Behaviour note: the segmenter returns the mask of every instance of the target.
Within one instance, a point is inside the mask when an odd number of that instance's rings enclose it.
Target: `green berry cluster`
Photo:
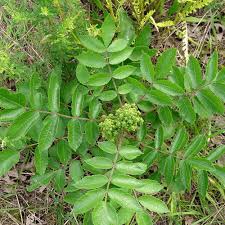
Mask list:
[[[136,131],[139,126],[143,123],[143,119],[141,118],[141,114],[138,110],[137,106],[134,104],[128,104],[126,103],[120,108],[116,110],[115,114],[108,114],[110,115],[103,117],[104,121],[99,124],[100,127],[102,132],[103,137],[109,140],[115,139],[119,135],[120,135],[125,132],[132,132]]]

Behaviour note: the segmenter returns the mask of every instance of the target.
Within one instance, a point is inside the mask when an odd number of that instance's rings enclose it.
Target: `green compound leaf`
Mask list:
[[[138,129],[137,132],[137,139],[139,142],[143,141],[146,136],[147,132],[147,127],[145,123],[142,123]]]
[[[176,49],[172,48],[171,48],[162,53],[158,59],[156,66],[156,74],[157,78],[164,78],[169,74],[172,69],[172,66],[175,64],[176,60]]]
[[[72,106],[71,112],[73,116],[77,116],[79,117],[82,113],[83,108],[84,104],[84,99],[85,89],[84,89],[80,86],[78,86],[75,90],[72,96],[72,101],[71,108]]]
[[[128,83],[132,86],[132,91],[138,92],[137,93],[142,95],[146,94],[146,93],[148,90],[143,83],[142,83],[136,79],[129,77],[127,79]]]
[[[141,193],[150,194],[154,194],[158,192],[163,189],[163,186],[158,182],[154,180],[146,179],[142,180],[140,181],[142,181],[142,185],[144,186],[137,188],[136,187],[136,191]]]
[[[69,193],[67,193],[64,197],[64,202],[68,203],[69,204],[74,205],[74,204],[79,197],[81,197],[82,193],[83,194],[82,192],[78,190],[78,191],[73,192]]]
[[[143,163],[135,163],[127,161],[121,161],[116,164],[116,170],[121,173],[126,174],[135,175],[139,175],[143,174],[146,170],[147,169],[147,165]]]
[[[181,127],[177,132],[172,142],[171,149],[170,147],[170,152],[173,153],[181,149],[185,146],[188,141],[188,134],[185,128],[183,127]]]
[[[162,147],[164,140],[164,134],[163,127],[161,126],[159,126],[156,131],[155,134],[155,139],[154,144],[155,142],[155,148],[158,149]]]
[[[98,142],[98,147],[105,152],[112,154],[115,154],[117,150],[116,145],[112,142],[108,141],[104,141],[102,142]]]
[[[206,140],[205,136],[201,135],[199,135],[195,137],[187,147],[184,155],[184,158],[189,158],[189,159],[196,155],[204,148],[206,144]]]
[[[113,73],[113,78],[118,79],[124,79],[133,74],[136,69],[136,67],[129,65],[123,65],[125,66],[121,66],[114,70]]]
[[[98,99],[93,99],[89,104],[89,111],[88,115],[90,119],[96,119],[101,111],[102,109],[102,105],[99,101]]]
[[[5,109],[0,111],[0,121],[3,122],[7,122],[15,120],[15,119],[23,113],[25,112],[25,109],[23,108],[20,108],[16,109]]]
[[[166,107],[160,107],[158,110],[158,114],[160,119],[163,124],[168,125],[169,125],[173,122],[173,118],[172,113],[169,107],[165,106]]]
[[[111,79],[110,75],[108,74],[100,74],[102,73],[98,74],[91,75],[89,80],[88,85],[96,87],[106,85]]]
[[[58,142],[56,146],[56,153],[58,157],[58,158],[61,163],[66,165],[69,161],[71,158],[71,154],[72,156],[71,150],[67,141],[63,140],[62,140]]]
[[[160,213],[168,213],[169,211],[168,207],[167,206],[164,202],[159,199],[152,196],[150,196],[144,195],[146,196],[142,196],[138,198],[138,199],[141,204],[142,205],[149,210],[153,212]]]
[[[151,90],[147,92],[147,96],[150,102],[152,102],[154,104],[164,106],[171,105],[173,104],[173,100],[166,94],[158,90]]]
[[[109,57],[109,62],[111,65],[115,65],[120,63],[124,61],[129,58],[132,53],[133,49],[134,48],[128,47],[123,50],[118,52],[111,53],[111,55]]]
[[[27,188],[27,191],[30,192],[31,192],[38,188],[42,186],[45,186],[49,184],[55,174],[55,171],[47,173],[46,173],[43,175],[36,175],[31,178],[31,180],[30,184]]]
[[[58,112],[60,108],[60,93],[61,77],[60,78],[61,71],[57,68],[53,70],[53,71],[50,75],[50,77],[48,89],[48,107],[50,111],[54,112]]]
[[[55,172],[54,181],[54,187],[57,192],[61,192],[63,189],[65,185],[65,179],[66,179],[65,175],[65,171],[62,169],[60,169]]]
[[[133,61],[137,61],[141,60],[143,53],[147,54],[150,57],[152,57],[156,55],[157,51],[156,49],[149,49],[149,47],[145,46],[134,46],[134,49],[130,57],[128,58]]]
[[[93,190],[89,191],[83,195],[74,202],[74,207],[72,211],[73,213],[77,214],[81,214],[85,213],[89,211],[93,208],[100,202],[101,202],[104,197],[105,193],[105,190],[99,189],[95,190]]]
[[[122,95],[125,95],[131,92],[132,90],[132,85],[129,83],[125,83],[127,84],[124,84],[118,87],[118,93]]]
[[[62,83],[62,87],[65,87],[66,85],[66,88],[62,88],[61,91],[61,102],[62,100],[64,104],[69,104],[71,102],[72,96],[74,92],[78,86],[78,83],[76,79],[75,79],[72,81],[67,82],[63,81]]]
[[[96,53],[89,51],[88,52],[84,52],[82,53],[78,56],[77,57],[78,61],[82,64],[88,67],[98,68],[102,68],[106,66],[106,62],[103,56],[97,53]]]
[[[218,53],[216,52],[214,52],[211,56],[207,64],[206,71],[206,72],[205,76],[207,81],[211,81],[215,79],[218,71]]]
[[[35,123],[39,118],[39,112],[28,111],[30,112],[26,112],[19,116],[12,124],[9,128],[7,133],[7,137],[11,140],[18,140],[24,137],[30,129]]]
[[[149,83],[153,82],[155,74],[155,72],[154,67],[148,54],[144,53],[143,53],[140,63],[141,72],[142,72],[144,79],[146,79]]]
[[[158,112],[159,118],[163,124],[168,126],[169,125],[173,123],[173,116],[171,111],[169,107],[167,106],[163,106],[165,107],[160,107],[158,108]]]
[[[40,77],[37,74],[33,73],[30,79],[29,86],[29,99],[30,105],[32,109],[41,109],[43,101],[42,97],[42,93],[40,93],[38,89],[42,88],[41,87],[41,81]]]
[[[12,150],[7,149],[5,150],[0,152],[0,177],[4,175],[18,162],[19,162],[19,158],[20,156],[19,152]]]
[[[118,212],[119,225],[120,224],[126,224],[130,222],[135,213],[135,211],[130,209],[121,207]]]
[[[169,81],[170,80],[178,85],[183,88],[184,88],[184,68],[176,67],[178,66],[173,66],[172,71],[169,77]]]
[[[102,202],[98,204],[96,208],[95,207],[92,213],[92,220],[94,225],[107,225],[118,224],[118,216],[114,207],[109,203],[105,202]]]
[[[102,25],[101,30],[102,31],[101,34],[102,38],[104,42],[105,46],[108,46],[112,40],[115,34],[116,28],[114,21],[110,14],[108,14],[105,19]]]
[[[217,160],[222,156],[225,154],[225,145],[222,145],[216,148],[216,149],[211,152],[210,153],[207,157],[207,161],[208,160],[212,162],[216,161]]]
[[[111,169],[113,164],[112,162],[113,161],[109,159],[104,157],[96,156],[98,157],[94,157],[90,159],[85,160],[86,163],[91,166],[98,169]]]
[[[173,96],[178,96],[184,94],[184,90],[181,87],[174,83],[168,80],[158,80],[153,83],[153,85],[154,87],[159,90],[166,94]]]
[[[137,212],[142,210],[141,207],[135,198],[130,194],[121,190],[116,188],[113,188],[109,190],[108,194],[110,198],[122,207],[133,210]]]
[[[79,180],[83,177],[84,173],[83,169],[79,160],[73,160],[70,164],[69,168],[69,172],[70,176],[71,177],[74,182],[75,180],[75,182]]]
[[[47,167],[48,165],[48,159],[49,161],[48,154],[48,150],[40,151],[41,150],[37,147],[35,150],[35,154],[34,156],[35,162],[34,160],[35,164],[36,173],[40,175],[44,175]]]
[[[204,199],[206,196],[208,188],[208,175],[206,171],[204,171],[200,170],[198,173],[198,181],[197,183],[198,187],[197,185],[198,192],[200,196],[200,197]]]
[[[157,151],[151,151],[147,153],[143,158],[143,162],[146,163],[147,167],[150,167],[154,161],[159,155],[159,152]]]
[[[90,74],[87,68],[83,65],[82,64],[78,64],[76,70],[76,75],[77,79],[80,83],[84,85],[89,81],[90,75]]]
[[[154,107],[151,102],[147,101],[140,101],[137,105],[140,110],[147,113],[147,112],[151,112]]]
[[[43,126],[41,130],[41,132],[39,136],[38,143],[38,147],[40,151],[43,151],[48,149],[52,144],[55,138],[56,132],[58,125],[59,119],[56,115],[52,115],[47,117],[46,118],[44,121]]]
[[[129,145],[125,145],[127,146],[122,146],[120,150],[119,149],[119,154],[123,157],[129,160],[132,160],[139,156],[143,154],[137,147]]]
[[[88,121],[87,123],[86,121],[85,128],[85,136],[87,141],[90,145],[94,145],[96,141],[97,140],[99,135],[99,131],[97,123],[94,121]]]
[[[147,26],[144,26],[140,32],[138,34],[135,40],[135,46],[144,46],[148,47],[150,43],[152,35],[152,31],[150,26],[146,25]]]
[[[130,176],[126,175],[119,174],[115,174],[115,176],[114,174],[111,181],[112,183],[113,184],[119,187],[127,189],[135,189],[140,187],[144,185],[143,184],[142,181]]]
[[[213,113],[208,110],[210,109],[208,109],[198,100],[196,96],[192,99],[193,103],[194,111],[202,118],[209,118],[212,114]]]
[[[211,173],[216,177],[223,186],[224,188],[225,186],[225,168],[223,167],[215,166],[214,170],[209,173]]]
[[[79,120],[71,119],[68,123],[67,127],[68,129],[68,142],[70,147],[75,151],[78,149],[82,142],[83,138],[83,134],[80,121]]]
[[[195,157],[196,158],[192,158],[188,160],[188,163],[194,168],[198,170],[202,170],[209,171],[209,172],[214,171],[214,168],[212,164],[209,160],[203,158],[199,158]]]
[[[82,45],[87,48],[87,49],[98,53],[102,53],[106,51],[106,49],[103,43],[99,40],[98,39],[88,35],[83,35],[79,37],[79,39]]]
[[[0,107],[2,108],[9,109],[13,109],[21,107],[24,107],[26,104],[26,99],[24,95],[19,93],[13,93],[4,88],[0,88]]]
[[[113,90],[110,90],[102,92],[99,96],[99,99],[102,101],[111,101],[117,97],[117,93]]]
[[[207,89],[203,90],[202,90],[197,93],[197,97],[202,104],[212,113],[216,113],[223,114],[224,112],[224,105],[220,99],[209,90]]]
[[[224,82],[225,80],[225,67],[223,67],[218,73],[216,77],[216,80],[220,82]]]
[[[186,160],[182,160],[181,162],[180,160],[180,174],[181,180],[185,188],[189,191],[190,191],[191,187],[191,186],[192,170],[189,164]]]
[[[108,52],[117,52],[121,51],[127,47],[128,41],[124,39],[115,39],[107,49]]]
[[[174,157],[170,155],[170,156],[167,157],[165,161],[165,179],[167,184],[170,184],[172,181],[174,176],[175,170],[175,159]]]
[[[182,118],[188,122],[192,124],[194,123],[196,119],[196,115],[194,110],[190,101],[187,97],[183,97],[181,98],[177,101],[177,105],[179,109],[179,112]]]
[[[119,38],[121,38],[129,41],[130,42],[132,41],[135,35],[135,29],[134,27],[131,19],[123,9],[120,9],[118,12],[119,21],[120,27],[120,31],[118,37]]]
[[[89,212],[88,212],[84,214],[83,225],[89,225],[89,224],[93,225],[92,217],[91,212],[90,210]],[[99,1],[101,0],[94,0],[95,4],[96,2],[100,2],[100,4],[103,4]]]
[[[103,186],[108,182],[108,178],[106,176],[102,175],[93,175],[91,176],[87,176],[80,180],[75,183],[74,186],[79,189],[95,189],[99,188]]]
[[[190,56],[187,66],[186,71],[189,81],[189,84],[191,88],[195,89],[199,87],[202,83],[202,77],[201,68],[199,63],[197,59],[196,59],[192,56]]]
[[[225,102],[225,83],[214,83],[210,85],[209,86],[210,90],[218,97],[224,102]]]
[[[153,222],[151,216],[146,212],[138,212],[137,214],[136,212],[136,217],[137,225],[153,225]]]

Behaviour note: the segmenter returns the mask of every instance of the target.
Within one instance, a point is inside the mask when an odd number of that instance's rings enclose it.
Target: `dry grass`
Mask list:
[[[0,181],[0,225],[22,225],[47,224],[51,225],[56,224],[56,218],[54,214],[54,199],[50,195],[50,188],[45,188],[47,189],[42,188],[37,191],[31,192],[33,193],[28,193],[25,188],[26,185],[31,174],[22,173],[24,174],[20,175],[18,173],[19,168],[15,168],[15,169],[11,171],[4,177]]]

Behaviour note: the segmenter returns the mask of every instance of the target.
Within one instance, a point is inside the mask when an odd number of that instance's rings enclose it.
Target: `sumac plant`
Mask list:
[[[151,58],[157,51],[148,48],[150,32],[146,27],[136,36],[131,23],[125,14],[121,13],[118,26],[111,17],[107,16],[101,27],[101,31],[99,37],[85,36],[79,36],[80,44],[80,51],[76,57],[77,62],[76,73],[73,81],[66,83],[61,79],[62,68],[55,67],[49,76],[48,89],[37,75],[33,74],[29,83],[18,87],[16,92],[0,88],[0,115],[1,127],[0,176],[5,175],[22,157],[25,163],[34,155],[35,175],[32,176],[27,190],[32,191],[42,186],[52,183],[55,191],[63,194],[64,201],[72,205],[72,215],[82,220],[83,224],[106,225],[128,224],[133,221],[140,225],[153,223],[154,213],[171,214],[166,204],[170,201],[166,196],[172,192],[179,193],[191,190],[192,182],[196,183],[198,192],[201,199],[205,198],[208,185],[208,176],[214,176],[225,186],[225,168],[220,167],[215,163],[225,152],[225,146],[219,146],[215,149],[209,149],[208,144],[210,139],[209,124],[213,115],[224,113],[225,90],[225,69],[218,70],[218,53],[213,53],[207,64],[204,74],[197,59],[191,56],[185,68],[176,66],[176,49],[168,49],[159,56],[156,63],[152,62]],[[167,195],[160,195],[162,189],[166,191]]]

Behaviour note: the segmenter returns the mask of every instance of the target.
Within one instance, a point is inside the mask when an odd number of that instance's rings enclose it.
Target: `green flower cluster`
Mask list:
[[[125,104],[120,108],[116,110],[115,114],[108,114],[110,115],[104,117],[104,121],[99,124],[100,127],[102,132],[103,137],[109,140],[115,139],[119,135],[120,135],[125,132],[132,132],[136,131],[139,126],[143,123],[143,119],[141,118],[141,114],[135,104]]]

